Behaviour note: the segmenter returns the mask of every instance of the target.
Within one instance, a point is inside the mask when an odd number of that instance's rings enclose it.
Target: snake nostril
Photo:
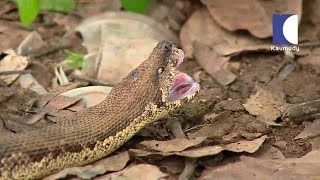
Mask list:
[[[164,41],[159,42],[157,46],[159,48],[160,48],[165,51],[170,51],[172,48],[172,43],[168,41],[162,40]]]
[[[165,42],[167,43],[164,43],[163,47],[166,51],[171,50],[172,46],[173,45],[169,42]]]

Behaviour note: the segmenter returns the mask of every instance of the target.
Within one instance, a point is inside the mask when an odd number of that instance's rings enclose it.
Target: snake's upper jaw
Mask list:
[[[187,97],[193,96],[199,91],[200,87],[198,83],[185,73],[178,73],[174,78],[172,86],[168,97],[168,101],[171,102],[183,99]]]
[[[175,55],[176,57],[176,67],[177,67],[183,62],[184,58],[184,53],[181,49],[177,49],[177,51]]]

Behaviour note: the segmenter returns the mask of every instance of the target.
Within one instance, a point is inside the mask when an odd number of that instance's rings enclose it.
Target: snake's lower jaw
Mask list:
[[[175,76],[168,98],[168,101],[171,102],[179,100],[182,100],[186,98],[195,96],[195,94],[197,94],[200,88],[199,84],[189,76],[187,74],[183,73],[180,73]]]

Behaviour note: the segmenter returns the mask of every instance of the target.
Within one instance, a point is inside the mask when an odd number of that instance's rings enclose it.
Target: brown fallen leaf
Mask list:
[[[236,152],[244,152],[253,153],[257,151],[265,140],[266,140],[267,136],[266,135],[252,141],[247,141],[245,140],[234,143],[228,144],[224,146],[224,149],[229,151]]]
[[[105,86],[90,86],[86,87],[82,87],[73,89],[65,92],[59,95],[75,98],[77,98],[81,99],[80,102],[85,105],[86,108],[88,108],[98,104],[105,100],[112,88],[113,87]]]
[[[227,85],[231,83],[235,80],[236,76],[226,68],[228,64],[228,59],[229,61],[230,57],[225,57],[218,54],[212,49],[207,46],[202,44],[199,42],[195,42],[194,45],[194,55],[197,61],[201,67],[217,81],[221,84],[223,85]]]
[[[21,42],[30,32],[30,31],[25,28],[21,28],[21,26],[20,22],[14,21],[8,21],[2,20],[0,23],[0,51],[12,48],[14,49],[18,47]],[[17,15],[17,13],[14,14]]]
[[[251,155],[256,158],[269,159],[280,160],[285,159],[285,157],[281,151],[277,148],[269,145],[264,145],[260,147],[260,149],[253,154]]]
[[[199,180],[222,179],[232,179],[236,178],[241,180],[254,179],[291,179],[295,180],[306,179],[320,179],[320,174],[319,170],[320,166],[320,151],[312,151],[301,158],[293,158],[277,160],[271,160],[255,158],[250,157],[246,156],[241,156],[239,162],[233,163],[228,163],[225,165],[204,170]]]
[[[215,105],[215,108],[223,110],[238,111],[245,110],[241,102],[243,100],[239,99],[227,99],[229,100],[224,100],[220,102]]]
[[[15,51],[11,49],[3,52],[7,55],[0,61],[0,72],[10,71],[19,70],[23,70],[27,67],[28,63],[28,61],[27,57],[22,56],[18,55],[14,52]],[[0,80],[2,80],[8,85],[18,78],[19,74],[14,74],[10,75],[6,75],[0,76]]]
[[[160,169],[156,166],[148,164],[138,164],[140,165],[135,165],[128,167],[125,169],[121,171],[113,173],[96,178],[94,179],[99,180],[104,180],[108,179],[117,180],[123,180],[127,179],[134,180],[139,180],[143,179],[152,180],[159,180],[168,177],[168,175],[160,171]]]
[[[233,31],[240,29],[248,29],[254,36],[262,38],[270,37],[272,34],[272,23],[270,15],[268,15],[262,6],[259,1],[245,0],[241,0],[236,3],[227,0],[202,0],[201,2],[205,4],[209,10],[212,17],[221,25],[228,30]]]
[[[270,45],[263,41],[255,38],[249,35],[237,33],[230,32],[223,28],[213,20],[209,13],[207,9],[200,8],[194,12],[185,24],[181,30],[180,35],[181,43],[182,47],[185,52],[185,57],[194,57],[195,53],[195,43],[200,42],[204,45],[211,48],[215,53],[221,56],[228,55],[245,51],[253,51],[262,49],[266,50],[270,50]]]
[[[46,105],[45,107],[46,109],[54,112],[58,112],[58,111],[66,108],[73,105],[79,101],[81,99],[76,97],[59,96],[56,96],[50,100]]]
[[[41,36],[38,32],[34,31],[33,31],[23,40],[17,49],[17,53],[23,56],[30,56],[36,53],[43,48],[47,46],[45,45],[48,44],[44,42]]]
[[[243,105],[248,112],[252,115],[258,116],[258,119],[265,123],[269,125],[280,125],[274,122],[274,121],[282,115],[282,110],[286,104],[286,103],[283,96],[281,95],[279,91],[275,91],[268,88],[264,88],[258,86],[256,87],[257,91],[255,94],[251,95],[249,99],[247,99],[247,102]]]
[[[51,94],[45,95],[39,97],[35,104],[35,108],[31,108],[28,112],[33,113],[35,114],[27,118],[25,122],[28,124],[34,124],[45,117],[52,122],[58,122],[58,120],[62,120],[61,118],[67,117],[73,115],[75,112],[80,111],[84,109],[83,105],[78,103],[80,100],[80,98],[63,96],[56,96]],[[73,106],[75,106],[75,108],[69,108]],[[41,125],[39,126],[44,126],[45,124]]]
[[[225,135],[230,133],[234,125],[234,118],[227,115],[230,115],[230,112],[223,112],[225,113],[221,113],[215,118],[216,120],[215,121],[202,127],[198,130],[192,133],[188,134],[188,137],[195,137],[204,136],[209,138],[213,138],[217,139],[222,140]],[[208,118],[207,115],[206,118]]]
[[[319,150],[320,148],[320,136],[317,136],[313,138],[309,138],[308,141],[308,143],[309,141],[311,145],[313,150]]]
[[[136,156],[144,156],[155,155],[168,156],[175,155],[187,157],[191,157],[195,158],[200,157],[212,155],[215,155],[219,153],[224,150],[226,150],[234,152],[247,152],[252,153],[258,150],[262,143],[266,140],[267,136],[266,135],[251,141],[247,141],[245,140],[234,143],[232,143],[225,145],[218,145],[195,148],[178,152],[151,152],[146,150],[136,149],[130,149],[129,152],[134,154]]]
[[[9,15],[9,12],[17,8],[16,7],[13,3],[11,3],[8,1],[2,1],[0,4],[1,8],[2,7],[0,11],[0,19],[7,19],[6,14],[7,12]],[[15,19],[11,19],[9,20],[13,20]]]
[[[279,13],[287,13],[298,14],[298,16],[301,20],[302,6],[302,0],[295,1],[293,2],[289,0],[281,1],[275,1],[253,0],[241,0],[236,3],[231,0],[201,0],[207,7],[211,15],[220,25],[229,30],[232,31],[244,29],[248,30],[251,34],[259,38],[266,38],[272,36],[272,14]]]
[[[295,140],[300,139],[304,139],[313,138],[319,136],[320,136],[320,120],[318,119],[313,122],[307,125],[303,131],[293,139]]]
[[[83,167],[77,167],[67,168],[59,172],[44,178],[44,180],[54,180],[64,178],[68,175],[74,175],[80,178],[85,179],[89,179],[97,176],[103,174],[108,171],[119,171],[123,169],[126,165],[129,160],[130,160],[128,152],[127,151],[122,153],[102,159],[92,164],[87,165]]]
[[[320,65],[320,60],[319,62],[320,54],[320,47],[314,47],[311,51],[311,53],[307,56],[306,56],[299,58],[298,62],[299,64],[308,65],[312,68],[314,66],[318,67],[319,69]]]
[[[185,165],[183,157],[167,157],[169,158],[164,158],[160,163],[159,167],[166,170],[163,172],[166,172],[170,174],[180,174],[184,169],[184,165]]]
[[[84,75],[113,84],[116,84],[133,69],[148,57],[154,46],[161,40],[166,39],[176,43],[179,42],[175,34],[159,23],[147,16],[140,14],[128,12],[107,12],[87,19],[75,29],[80,32],[84,40],[84,44],[88,50],[88,54],[85,58],[86,61],[85,66],[82,71]]]
[[[194,55],[197,61],[202,68],[208,73],[212,76],[213,76],[215,72],[219,71],[220,69],[224,69],[227,67],[228,61],[230,58],[229,57],[225,57],[218,54],[211,48],[210,47],[203,44],[200,43],[202,42],[195,42],[194,45],[194,51],[195,49]]]
[[[34,130],[37,129],[37,128],[22,121],[21,120],[22,118],[21,117],[10,114],[0,114],[0,119],[3,119],[4,127],[8,130],[12,132],[19,133],[26,131]]]
[[[318,37],[320,29],[320,14],[318,8],[320,4],[320,1],[316,0],[312,0],[314,1],[303,1],[303,14],[301,22],[299,26],[299,41],[313,41],[318,39]],[[314,48],[314,47],[315,46],[311,47]]]
[[[206,137],[197,137],[192,139],[182,138],[178,138],[166,141],[160,141],[154,140],[148,141],[144,141],[140,143],[149,149],[150,149],[162,152],[173,152],[182,151],[190,147],[198,145],[206,139]]]
[[[230,71],[226,69],[220,69],[220,70],[214,73],[213,76],[218,83],[222,85],[226,86],[230,84],[236,80],[236,75],[234,74]]]

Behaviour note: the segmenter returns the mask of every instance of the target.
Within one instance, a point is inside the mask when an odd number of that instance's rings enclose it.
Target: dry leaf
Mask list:
[[[212,76],[213,76],[215,72],[219,71],[220,69],[224,69],[227,67],[227,63],[229,59],[229,57],[227,57],[221,56],[207,46],[199,42],[195,42],[194,46],[195,52],[194,56],[201,67],[208,73]]]
[[[235,80],[236,76],[226,68],[228,64],[228,59],[229,61],[230,57],[225,57],[218,54],[212,49],[204,45],[199,42],[195,42],[194,45],[194,55],[197,61],[201,67],[217,81],[221,84],[223,85],[227,85],[231,83]]]
[[[217,82],[218,82],[222,85],[226,86],[230,84],[235,81],[236,77],[236,75],[235,75],[230,71],[226,69],[220,69],[220,70],[214,73],[213,76]]]
[[[237,53],[248,50],[270,49],[270,45],[260,40],[245,34],[233,33],[226,30],[219,26],[212,18],[209,13],[207,9],[199,9],[193,13],[189,19],[185,24],[182,29],[180,33],[181,44],[183,49],[185,52],[186,57],[193,57],[195,54],[195,49],[194,47],[196,42],[200,42],[204,45],[211,48],[217,54],[221,56],[226,55]]]
[[[301,20],[302,4],[302,0],[295,1],[293,2],[289,0],[281,1],[270,1],[270,2],[262,0],[238,0],[236,4],[231,0],[201,0],[207,7],[211,15],[220,25],[229,30],[232,31],[244,29],[248,30],[251,34],[259,38],[266,38],[272,36],[272,14],[279,13],[285,13],[298,14],[298,16]]]
[[[245,110],[241,102],[243,100],[239,99],[227,99],[229,100],[225,100],[221,101],[215,105],[215,108],[223,110],[238,111]]]
[[[234,1],[222,0],[201,0],[207,7],[212,17],[221,25],[225,28],[231,31],[242,29],[248,29],[253,35],[257,37],[262,38],[270,37],[272,34],[272,25],[271,16],[267,13],[259,2],[255,0],[241,0],[234,4]]]
[[[184,164],[184,159],[182,156],[181,158],[177,157],[170,157],[163,159],[160,163],[160,168],[164,168],[166,171],[164,172],[167,172],[171,174],[179,174],[183,171],[185,163]]]
[[[260,147],[267,137],[268,136],[263,136],[259,138],[251,141],[249,141],[243,140],[236,143],[233,143],[225,145],[219,145],[196,148],[191,149],[180,152],[150,152],[145,150],[137,149],[132,149],[128,151],[130,152],[137,156],[142,156],[157,155],[168,156],[175,155],[187,157],[194,157],[192,158],[207,156],[211,155],[215,155],[219,153],[224,150],[226,150],[234,152],[247,152],[252,153],[256,151]]]
[[[0,49],[1,51],[6,49],[13,48],[17,48],[23,39],[29,34],[30,34],[30,31],[25,28],[21,28],[21,24],[16,21],[8,21],[2,20],[0,23]],[[1,7],[1,11],[2,9],[4,7]]]
[[[229,151],[236,152],[244,152],[253,153],[257,151],[260,147],[267,137],[266,135],[252,141],[247,141],[245,140],[234,143],[228,144],[224,146],[224,149]]]
[[[46,44],[43,40],[39,33],[35,31],[34,31],[28,35],[21,43],[17,49],[17,53],[23,56],[27,56],[32,55],[36,53],[40,50],[46,46]]]
[[[138,164],[140,165],[135,165],[127,168],[121,171],[110,174],[97,178],[95,179],[98,180],[104,180],[108,179],[117,180],[124,180],[128,179],[133,180],[139,180],[143,179],[150,180],[159,180],[168,176],[168,175],[160,171],[158,167],[153,165],[147,164]]]
[[[56,96],[50,100],[45,107],[46,110],[53,112],[58,112],[58,111],[66,108],[70,106],[75,104],[76,103],[81,99],[79,98],[74,97],[60,96]]]
[[[97,176],[103,174],[108,171],[119,171],[123,169],[126,165],[129,160],[130,160],[128,152],[127,151],[122,153],[102,159],[94,163],[87,165],[83,167],[77,167],[67,168],[57,173],[44,178],[44,180],[52,180],[64,178],[68,175],[74,175],[80,178],[85,179],[89,179]]]
[[[149,141],[144,141],[139,144],[141,144],[145,146],[149,149],[150,149],[162,152],[173,152],[182,151],[190,147],[198,145],[206,139],[206,137],[198,137],[196,138],[190,139],[182,138],[178,138],[166,141],[159,141],[155,140]]]
[[[284,106],[286,103],[282,95],[277,90],[276,92],[267,88],[257,87],[257,91],[255,94],[251,95],[249,99],[247,99],[247,102],[243,105],[248,112],[252,115],[258,116],[259,119],[269,125],[278,125],[278,124],[274,122],[274,121],[282,115],[281,111]]]
[[[320,15],[318,7],[320,6],[320,1],[318,0],[311,0],[307,1],[303,1],[303,14],[301,22],[299,26],[299,41],[303,42],[308,41],[317,41],[318,37],[319,37],[320,27],[320,23],[319,18],[320,20]],[[312,49],[314,47],[313,45]]]
[[[106,99],[112,88],[113,87],[103,86],[87,86],[89,87],[84,87],[73,89],[72,89],[61,94],[59,95],[66,96],[75,98],[79,98],[81,103],[84,103],[86,108],[91,107],[98,104],[104,100]]]
[[[278,148],[268,145],[265,145],[261,146],[259,150],[255,152],[252,156],[256,158],[268,159],[272,159],[276,160],[279,159],[277,160],[285,159],[284,155],[283,154]]]
[[[239,162],[233,163],[229,163],[225,165],[217,167],[204,170],[199,180],[222,179],[233,179],[235,178],[240,180],[255,179],[291,179],[295,180],[306,179],[320,179],[320,174],[319,170],[320,166],[320,151],[312,151],[302,158],[298,158],[275,160],[271,160],[254,158],[245,156],[241,156]]]
[[[18,78],[18,80],[17,80],[22,88],[29,89],[35,92],[40,95],[44,95],[48,93],[46,89],[41,85],[38,82],[30,73],[28,74],[21,74]]]
[[[301,139],[313,138],[319,136],[320,134],[320,121],[319,119],[307,125],[303,131],[298,135],[294,138],[294,140]]]
[[[128,12],[108,12],[90,18],[84,21],[77,29],[81,34],[84,40],[84,44],[88,51],[86,64],[83,70],[84,74],[90,77],[105,81],[110,83],[115,84],[121,81],[123,77],[127,75],[132,70],[148,57],[152,50],[158,42],[165,39],[178,43],[177,37],[165,27],[148,17],[144,15]]]
[[[44,118],[46,115],[47,119],[53,122],[59,122],[57,121],[62,120],[63,117],[71,116],[75,113],[74,109],[79,111],[84,109],[84,107],[79,104],[76,103],[79,102],[80,98],[63,96],[57,96],[50,94],[48,95],[44,95],[39,98],[36,103],[36,109],[31,109],[32,112],[33,110],[36,114],[28,118],[27,117],[26,123],[29,124],[33,124]],[[77,108],[69,108],[72,106],[77,106]],[[41,126],[45,125],[44,123],[43,125],[39,125]]]
[[[188,134],[188,137],[195,137],[204,136],[210,138],[223,139],[223,136],[230,133],[231,132],[234,125],[234,120],[233,115],[231,118],[230,116],[230,112],[225,112],[221,113],[215,117],[214,116],[215,121],[209,124],[207,124],[198,130],[190,134]],[[208,116],[204,116],[207,118],[208,118]]]
[[[310,65],[311,67],[314,66],[318,67],[319,70],[320,64],[320,59],[319,61],[320,55],[320,47],[315,47],[311,50],[311,54],[310,54],[307,56],[306,56],[299,58],[298,62],[301,64],[306,65]]]
[[[19,70],[23,70],[27,67],[28,63],[28,61],[27,57],[17,55],[12,49],[8,50],[3,52],[7,55],[0,61],[0,72],[9,71]],[[11,75],[8,75],[0,76],[0,80],[3,80],[7,85],[11,84],[14,80],[18,78],[19,74],[15,74]]]

